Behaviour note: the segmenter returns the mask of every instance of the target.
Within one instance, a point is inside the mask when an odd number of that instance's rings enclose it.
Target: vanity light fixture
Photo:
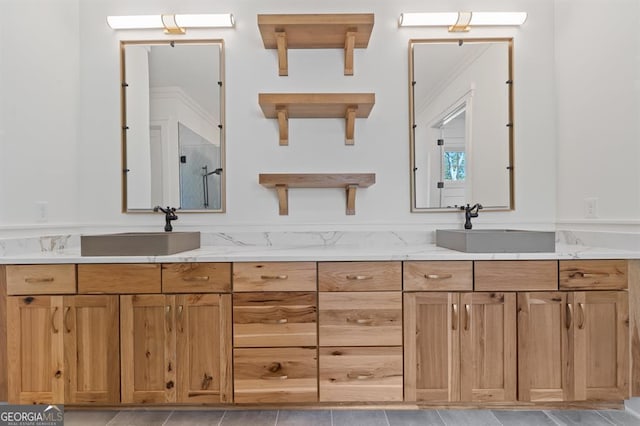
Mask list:
[[[467,12],[424,13],[401,13],[399,20],[399,26],[448,26],[450,32],[462,32],[469,31],[472,26],[518,26],[523,24],[527,17],[527,12],[472,12]]]
[[[113,29],[164,29],[165,34],[186,34],[186,28],[205,28],[232,27],[235,25],[234,16],[229,13],[224,14],[173,14],[151,15],[108,16],[107,17],[107,24]]]

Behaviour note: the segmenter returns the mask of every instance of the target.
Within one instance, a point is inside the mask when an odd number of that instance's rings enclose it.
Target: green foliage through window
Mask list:
[[[452,181],[459,181],[464,180],[466,175],[465,151],[448,151],[444,153],[444,179]]]

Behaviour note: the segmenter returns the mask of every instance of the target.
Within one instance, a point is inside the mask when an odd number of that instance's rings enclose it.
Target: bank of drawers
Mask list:
[[[403,396],[402,363],[402,268],[401,262],[322,262],[318,264],[319,278],[319,387],[320,401],[401,401]]]
[[[266,263],[235,263],[233,270],[234,293],[233,298],[234,360],[234,401],[241,403],[283,402],[314,402],[318,400],[317,310],[317,285],[316,264],[312,262],[270,262]]]

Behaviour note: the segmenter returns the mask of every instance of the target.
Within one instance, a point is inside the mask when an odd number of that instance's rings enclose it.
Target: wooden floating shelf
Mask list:
[[[344,75],[353,75],[353,48],[367,48],[374,23],[374,14],[258,14],[258,24],[265,48],[278,50],[279,76],[288,76],[288,49],[344,48]]]
[[[375,103],[375,93],[326,93],[322,94],[312,93],[295,93],[269,94],[259,93],[259,104],[266,118],[274,118],[278,120],[280,136],[279,145],[288,145],[288,118],[344,118],[346,123],[345,132],[345,144],[354,145],[355,118],[367,118]]]
[[[355,215],[355,203],[356,189],[369,187],[375,183],[375,173],[355,173],[353,174],[259,174],[259,184],[269,188],[276,188],[279,201],[279,215],[288,215],[288,188],[345,188],[346,192],[346,215]]]

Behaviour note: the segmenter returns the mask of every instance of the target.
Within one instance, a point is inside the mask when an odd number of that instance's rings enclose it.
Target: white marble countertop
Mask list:
[[[110,263],[156,263],[201,262],[323,261],[353,261],[426,260],[544,260],[567,259],[640,259],[640,251],[634,251],[589,247],[577,245],[556,244],[556,251],[548,253],[464,253],[435,246],[435,244],[375,246],[347,245],[324,245],[299,246],[204,246],[198,249],[167,256],[112,256],[88,257],[80,255],[80,249],[72,247],[63,250],[10,255],[0,257],[0,264]]]

